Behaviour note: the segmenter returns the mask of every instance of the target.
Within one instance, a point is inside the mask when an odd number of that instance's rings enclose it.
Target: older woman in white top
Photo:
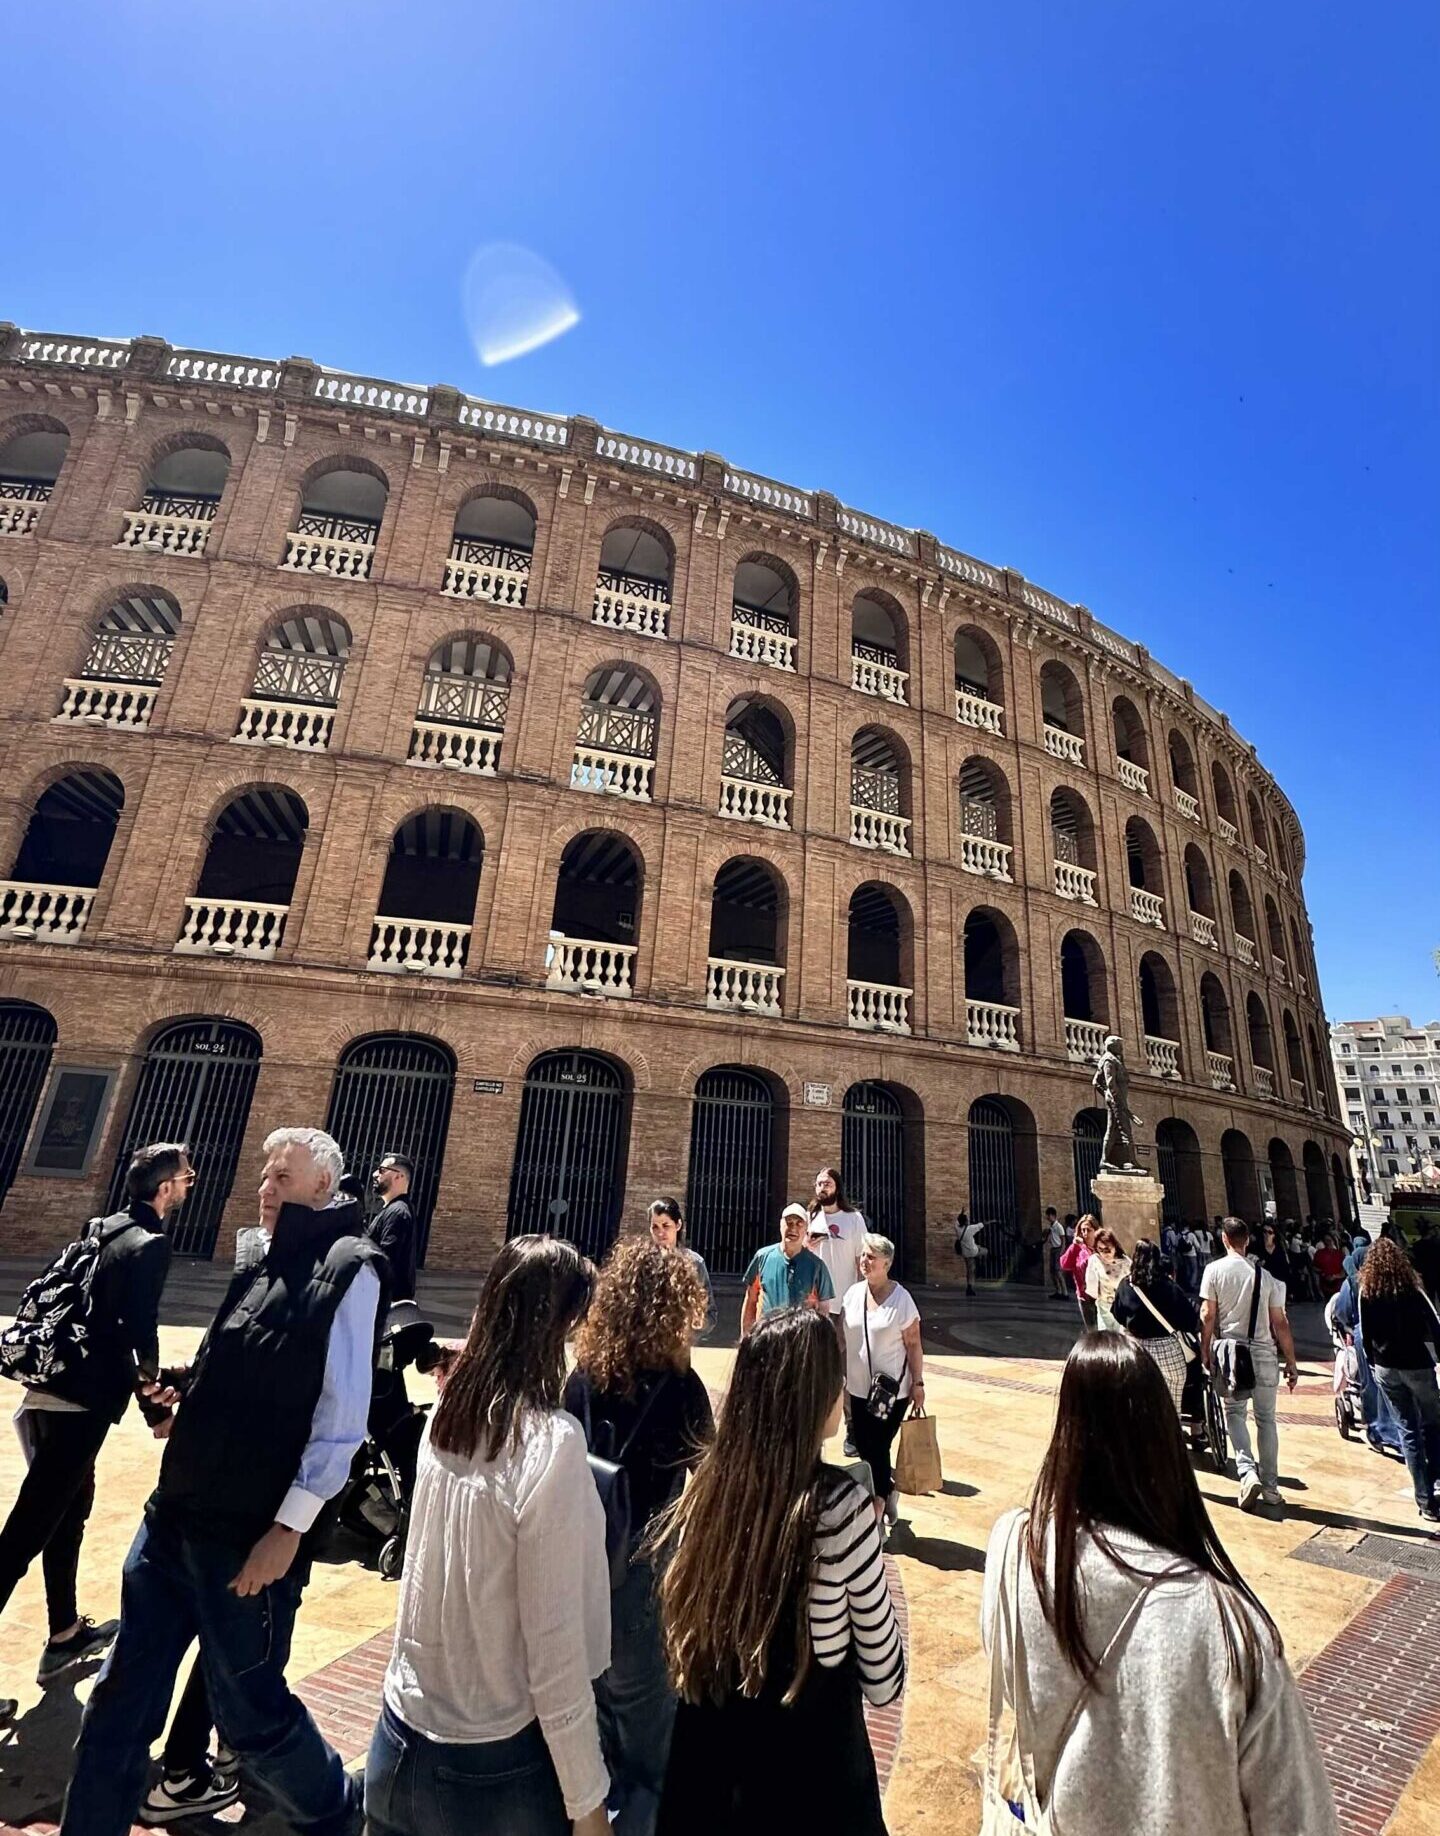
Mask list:
[[[566,1338],[588,1307],[595,1271],[570,1243],[532,1235],[507,1242],[487,1275],[467,1341],[452,1368],[421,1447],[393,1650],[366,1772],[366,1819],[373,1836],[426,1836],[459,1831],[482,1836],[604,1836],[609,1777],[602,1757],[592,1682],[610,1662],[610,1595],[603,1516],[580,1423],[560,1408]]]
[[[851,1434],[857,1455],[870,1466],[877,1514],[883,1511],[893,1523],[898,1512],[898,1494],[894,1489],[891,1449],[907,1409],[923,1414],[925,1397],[920,1312],[911,1294],[890,1276],[895,1244],[879,1233],[865,1232],[860,1251],[861,1280],[850,1287],[842,1298],[842,1317],[846,1355],[846,1387],[850,1405]]]

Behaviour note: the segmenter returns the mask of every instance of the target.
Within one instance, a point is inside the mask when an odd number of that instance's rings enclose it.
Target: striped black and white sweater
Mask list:
[[[830,1471],[818,1524],[808,1608],[809,1627],[815,1658],[824,1668],[838,1667],[853,1646],[863,1695],[876,1707],[892,1702],[901,1693],[905,1678],[905,1659],[898,1623],[885,1571],[880,1533],[871,1498],[857,1483],[837,1471]]]

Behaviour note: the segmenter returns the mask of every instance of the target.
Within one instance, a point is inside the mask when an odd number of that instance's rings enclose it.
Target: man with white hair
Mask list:
[[[361,1233],[358,1203],[335,1200],[344,1162],[336,1141],[316,1128],[285,1128],[266,1138],[259,1221],[269,1240],[262,1260],[237,1272],[191,1366],[164,1372],[152,1395],[176,1410],[159,1477],[124,1567],[120,1630],[86,1707],[61,1828],[67,1836],[125,1836],[136,1817],[152,1744],[163,1728],[180,1659],[197,1635],[210,1704],[224,1739],[294,1828],[308,1836],[351,1836],[361,1823],[359,1789],[284,1679],[292,1626],[303,1582],[301,1542],[327,1500],[339,1493],[364,1435],[381,1304],[383,1258]]]

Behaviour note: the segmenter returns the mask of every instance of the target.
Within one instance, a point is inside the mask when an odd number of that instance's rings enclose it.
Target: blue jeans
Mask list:
[[[657,1816],[677,1706],[666,1671],[653,1568],[641,1558],[632,1562],[623,1585],[612,1593],[611,1665],[594,1684],[602,1751],[613,1783],[607,1802],[616,1836],[651,1836]]]
[[[1377,1385],[1394,1410],[1398,1420],[1403,1455],[1413,1483],[1417,1505],[1430,1505],[1440,1481],[1440,1392],[1433,1367],[1414,1369],[1374,1366],[1372,1371]]]
[[[96,1682],[84,1715],[61,1825],[62,1836],[128,1836],[146,1782],[151,1745],[163,1730],[181,1659],[197,1635],[208,1694],[221,1735],[292,1825],[307,1836],[348,1836],[360,1826],[360,1791],[284,1679],[300,1585],[289,1576],[244,1600],[228,1588],[244,1561],[244,1553],[186,1535],[163,1516],[148,1508],[124,1564],[120,1632]]]
[[[1223,1402],[1227,1431],[1233,1449],[1238,1478],[1242,1485],[1249,1479],[1258,1477],[1264,1487],[1278,1487],[1278,1434],[1276,1414],[1279,1376],[1278,1358],[1275,1349],[1269,1343],[1252,1343],[1251,1351],[1256,1381],[1254,1390],[1238,1398],[1225,1396]],[[1251,1437],[1247,1412],[1253,1409],[1258,1438],[1258,1463]]]
[[[538,1721],[533,1721],[514,1736],[490,1742],[452,1743],[431,1740],[418,1734],[384,1702],[368,1755],[365,1782],[366,1823],[369,1836],[570,1836],[571,1827],[557,1775]]]

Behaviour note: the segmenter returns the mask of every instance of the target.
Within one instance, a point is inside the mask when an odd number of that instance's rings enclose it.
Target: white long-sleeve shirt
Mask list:
[[[361,1266],[343,1296],[331,1322],[322,1387],[312,1418],[310,1434],[294,1481],[276,1513],[276,1522],[302,1533],[310,1529],[324,1503],[339,1493],[348,1477],[356,1451],[365,1437],[372,1391],[376,1317],[381,1285],[372,1267]]]
[[[444,1742],[479,1743],[509,1738],[538,1718],[572,1819],[602,1803],[610,1781],[601,1753],[592,1683],[610,1664],[610,1600],[603,1511],[587,1461],[583,1429],[570,1414],[557,1409],[527,1416],[518,1449],[503,1448],[495,1461],[437,1451],[427,1431],[421,1445],[393,1650],[383,1689],[392,1711],[419,1734]]]

